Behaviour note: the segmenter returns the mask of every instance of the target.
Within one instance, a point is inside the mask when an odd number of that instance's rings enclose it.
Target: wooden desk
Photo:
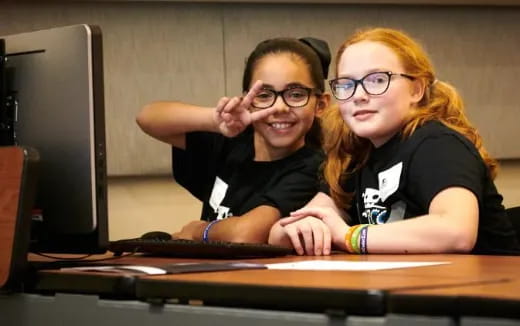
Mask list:
[[[322,311],[337,309],[354,314],[382,315],[388,312],[421,311],[417,306],[420,301],[410,300],[410,296],[422,298],[440,293],[443,301],[437,305],[439,313],[450,311],[457,313],[450,301],[471,290],[486,296],[486,290],[505,289],[516,284],[520,267],[520,257],[507,256],[439,255],[335,255],[327,257],[301,257],[293,256],[274,258],[246,260],[250,262],[267,264],[271,263],[292,262],[319,259],[342,261],[430,261],[449,262],[451,264],[365,272],[266,270],[249,270],[150,276],[133,273],[120,274],[76,271],[44,270],[38,272],[33,288],[35,292],[57,292],[94,294],[114,298],[137,298],[142,300],[173,299],[183,303],[198,300],[212,306],[224,306],[284,309],[302,311]],[[179,262],[207,261],[211,260],[130,256],[115,260],[101,261],[94,264],[161,265]],[[498,298],[520,302],[520,294],[510,297],[505,293],[497,292]],[[402,306],[402,301],[415,303],[414,307]],[[431,306],[428,300],[423,306]]]
[[[417,314],[429,315],[478,316],[508,318],[520,319],[520,280],[518,278],[507,282],[486,284],[477,284],[461,286],[415,290],[394,291],[388,297],[388,312],[402,314],[408,314],[410,313]]]
[[[135,298],[135,286],[136,278],[143,275],[138,273],[116,273],[79,271],[69,270],[60,270],[61,267],[68,267],[85,265],[92,266],[115,265],[162,265],[175,262],[181,262],[200,261],[195,259],[180,259],[138,256],[140,255],[115,258],[110,252],[104,255],[93,255],[87,259],[83,260],[81,264],[71,261],[58,261],[31,254],[29,256],[29,260],[33,269],[34,279],[29,281],[27,285],[29,291],[37,293],[72,293],[95,294],[105,297],[120,298]],[[68,259],[79,256],[69,255],[60,255]]]
[[[393,291],[413,289],[443,288],[457,286],[509,282],[514,276],[515,271],[520,270],[520,257],[505,257],[458,255],[371,255],[365,256],[336,255],[328,257],[290,257],[250,261],[266,263],[311,260],[316,259],[366,261],[448,261],[452,264],[422,267],[365,272],[270,270],[249,270],[222,272],[184,274],[141,277],[136,281],[136,297],[143,299],[177,299],[182,302],[190,300],[200,300],[209,305],[258,307],[262,308],[307,311],[324,311],[328,309],[339,309],[348,313],[358,314],[383,315],[386,311],[386,296]]]
[[[348,325],[388,325],[392,324],[421,325],[457,325],[464,314],[479,301],[470,300],[492,299],[491,304],[506,303],[505,309],[492,311],[480,308],[481,316],[492,316],[500,323],[507,317],[520,318],[507,312],[518,308],[520,298],[507,289],[517,290],[520,280],[517,275],[520,265],[520,257],[475,256],[463,255],[371,255],[365,256],[336,255],[328,257],[290,257],[248,260],[259,263],[271,263],[319,259],[365,261],[448,261],[452,264],[435,266],[364,272],[248,270],[157,276],[145,276],[130,274],[119,275],[76,271],[42,270],[37,273],[32,294],[0,296],[0,317],[24,325],[44,325],[50,322],[82,324],[119,324],[136,325],[168,323],[210,325],[225,323],[229,326],[249,324],[262,325]],[[142,257],[136,256],[98,263],[153,265],[202,260]],[[424,308],[432,302],[423,300],[425,294],[432,298],[432,293],[441,298],[436,317],[416,316],[420,314],[433,315]]]

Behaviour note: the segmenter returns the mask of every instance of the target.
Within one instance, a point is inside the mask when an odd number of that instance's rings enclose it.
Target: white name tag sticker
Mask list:
[[[221,179],[217,176],[215,180],[215,181],[209,201],[210,206],[213,208],[214,212],[217,212],[217,210],[220,205],[225,197],[228,187],[228,185]]]
[[[384,201],[391,195],[399,188],[400,178],[403,164],[401,162],[386,170],[378,173],[379,191],[381,200]]]

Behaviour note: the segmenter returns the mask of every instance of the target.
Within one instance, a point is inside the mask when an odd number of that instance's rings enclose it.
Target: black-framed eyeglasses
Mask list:
[[[414,81],[415,77],[402,73],[395,73],[388,71],[384,72],[374,72],[366,75],[360,79],[355,79],[343,77],[334,79],[329,81],[330,88],[335,98],[339,100],[346,100],[350,98],[355,94],[358,84],[362,86],[366,93],[370,95],[380,95],[384,93],[388,90],[392,76],[401,76]]]
[[[254,108],[261,109],[266,109],[272,106],[276,101],[279,95],[281,96],[284,102],[288,107],[293,108],[298,108],[303,107],[308,104],[309,99],[313,92],[317,95],[321,95],[321,91],[317,89],[297,86],[295,87],[290,87],[280,91],[276,91],[272,89],[265,88],[260,90],[253,100],[251,104]]]

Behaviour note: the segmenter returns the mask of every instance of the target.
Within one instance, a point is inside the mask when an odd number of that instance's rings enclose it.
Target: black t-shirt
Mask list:
[[[230,216],[240,216],[261,205],[267,205],[277,208],[282,216],[286,216],[292,211],[304,206],[318,192],[318,169],[323,159],[323,153],[305,146],[289,156],[280,160],[268,162],[258,162],[254,160],[253,130],[251,128],[235,138],[228,138],[216,133],[194,132],[186,134],[186,150],[173,147],[173,171],[176,181],[184,187],[197,198],[203,202],[203,209],[201,215],[201,219],[209,221]]]
[[[477,149],[468,139],[437,121],[431,121],[419,128],[409,137],[404,139],[398,134],[382,146],[373,150],[366,165],[347,180],[343,187],[347,191],[356,190],[350,212],[351,217],[358,223],[382,224],[427,214],[432,200],[438,193],[449,187],[463,187],[473,192],[478,199],[479,207],[479,217],[478,238],[472,253],[498,253],[519,250],[516,234],[502,204],[502,197],[498,192]]]

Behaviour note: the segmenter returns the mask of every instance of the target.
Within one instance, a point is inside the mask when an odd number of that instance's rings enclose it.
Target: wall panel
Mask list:
[[[3,4],[0,13],[0,35],[75,23],[99,24],[103,30],[104,46],[108,165],[110,175],[122,175],[164,174],[170,172],[169,147],[152,140],[139,131],[133,119],[141,106],[153,100],[176,99],[211,106],[223,95],[240,94],[242,72],[246,57],[258,41],[279,35],[296,36],[314,36],[328,39],[334,52],[349,32],[361,26],[385,26],[403,29],[422,42],[430,54],[437,69],[438,79],[453,83],[460,91],[466,102],[469,116],[480,130],[491,153],[501,158],[520,158],[520,148],[516,141],[520,136],[517,126],[519,121],[520,107],[516,99],[518,78],[520,71],[520,7],[429,6],[330,4],[211,4],[171,2],[120,2],[25,4]]]
[[[97,24],[102,28],[104,47],[105,96],[108,173],[114,175],[170,174],[170,151],[168,146],[152,139],[140,131],[135,122],[135,117],[141,107],[150,101],[173,99],[196,102],[205,105],[213,104],[224,92],[224,79],[222,49],[223,44],[219,8],[215,5],[196,6],[187,4],[159,3],[140,4],[136,3],[115,4],[109,3],[42,4],[2,5],[0,12],[0,35],[80,23]]]

